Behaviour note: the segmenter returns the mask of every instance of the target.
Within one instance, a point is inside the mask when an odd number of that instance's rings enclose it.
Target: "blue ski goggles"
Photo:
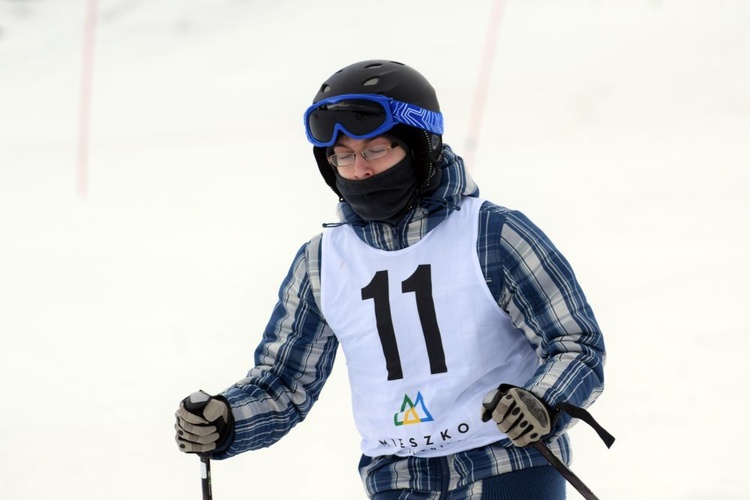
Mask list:
[[[304,122],[308,140],[314,145],[320,147],[328,147],[334,144],[339,133],[343,133],[351,138],[359,140],[372,138],[383,134],[397,124],[402,124],[434,133],[439,135],[443,135],[443,117],[441,113],[430,111],[420,107],[377,94],[343,94],[319,101],[308,108],[304,115]]]

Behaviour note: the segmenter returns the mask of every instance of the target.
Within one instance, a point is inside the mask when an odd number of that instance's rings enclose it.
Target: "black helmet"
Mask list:
[[[314,99],[313,104],[331,97],[348,94],[370,94],[381,95],[437,113],[441,112],[434,89],[424,76],[412,68],[402,63],[388,60],[368,60],[349,65],[330,76],[320,87]],[[442,135],[423,129],[399,123],[387,130],[386,134],[393,136],[406,145],[412,159],[420,184],[419,193],[427,192],[437,187],[440,179],[440,173],[437,166],[442,156]],[[313,151],[320,171],[327,184],[341,197],[336,185],[336,180],[333,170],[327,159],[329,153],[326,147],[314,146]]]

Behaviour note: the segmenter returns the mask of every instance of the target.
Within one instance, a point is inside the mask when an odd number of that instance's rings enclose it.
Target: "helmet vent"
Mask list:
[[[377,85],[380,79],[379,77],[373,77],[366,80],[361,84],[366,87],[368,86],[372,86]]]
[[[323,84],[321,87],[320,92],[322,93],[326,93],[330,92],[331,88],[330,85],[326,84]]]
[[[367,69],[382,67],[382,63],[372,63],[367,65],[363,68]]]

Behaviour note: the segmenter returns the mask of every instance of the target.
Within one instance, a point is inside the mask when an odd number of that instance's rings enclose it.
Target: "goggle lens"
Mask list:
[[[390,123],[389,114],[381,103],[362,99],[353,99],[334,103],[325,103],[313,109],[308,115],[306,121],[308,133],[316,142],[331,145],[338,129],[356,138],[364,138],[378,132],[381,128],[388,129],[383,126]]]

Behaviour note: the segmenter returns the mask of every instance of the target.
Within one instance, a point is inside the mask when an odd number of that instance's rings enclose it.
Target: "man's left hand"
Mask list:
[[[499,430],[507,435],[514,445],[520,447],[525,447],[539,440],[551,431],[551,421],[550,414],[545,403],[531,392],[521,388],[503,384],[498,389],[487,394],[483,401],[483,421],[491,419],[495,421]]]

